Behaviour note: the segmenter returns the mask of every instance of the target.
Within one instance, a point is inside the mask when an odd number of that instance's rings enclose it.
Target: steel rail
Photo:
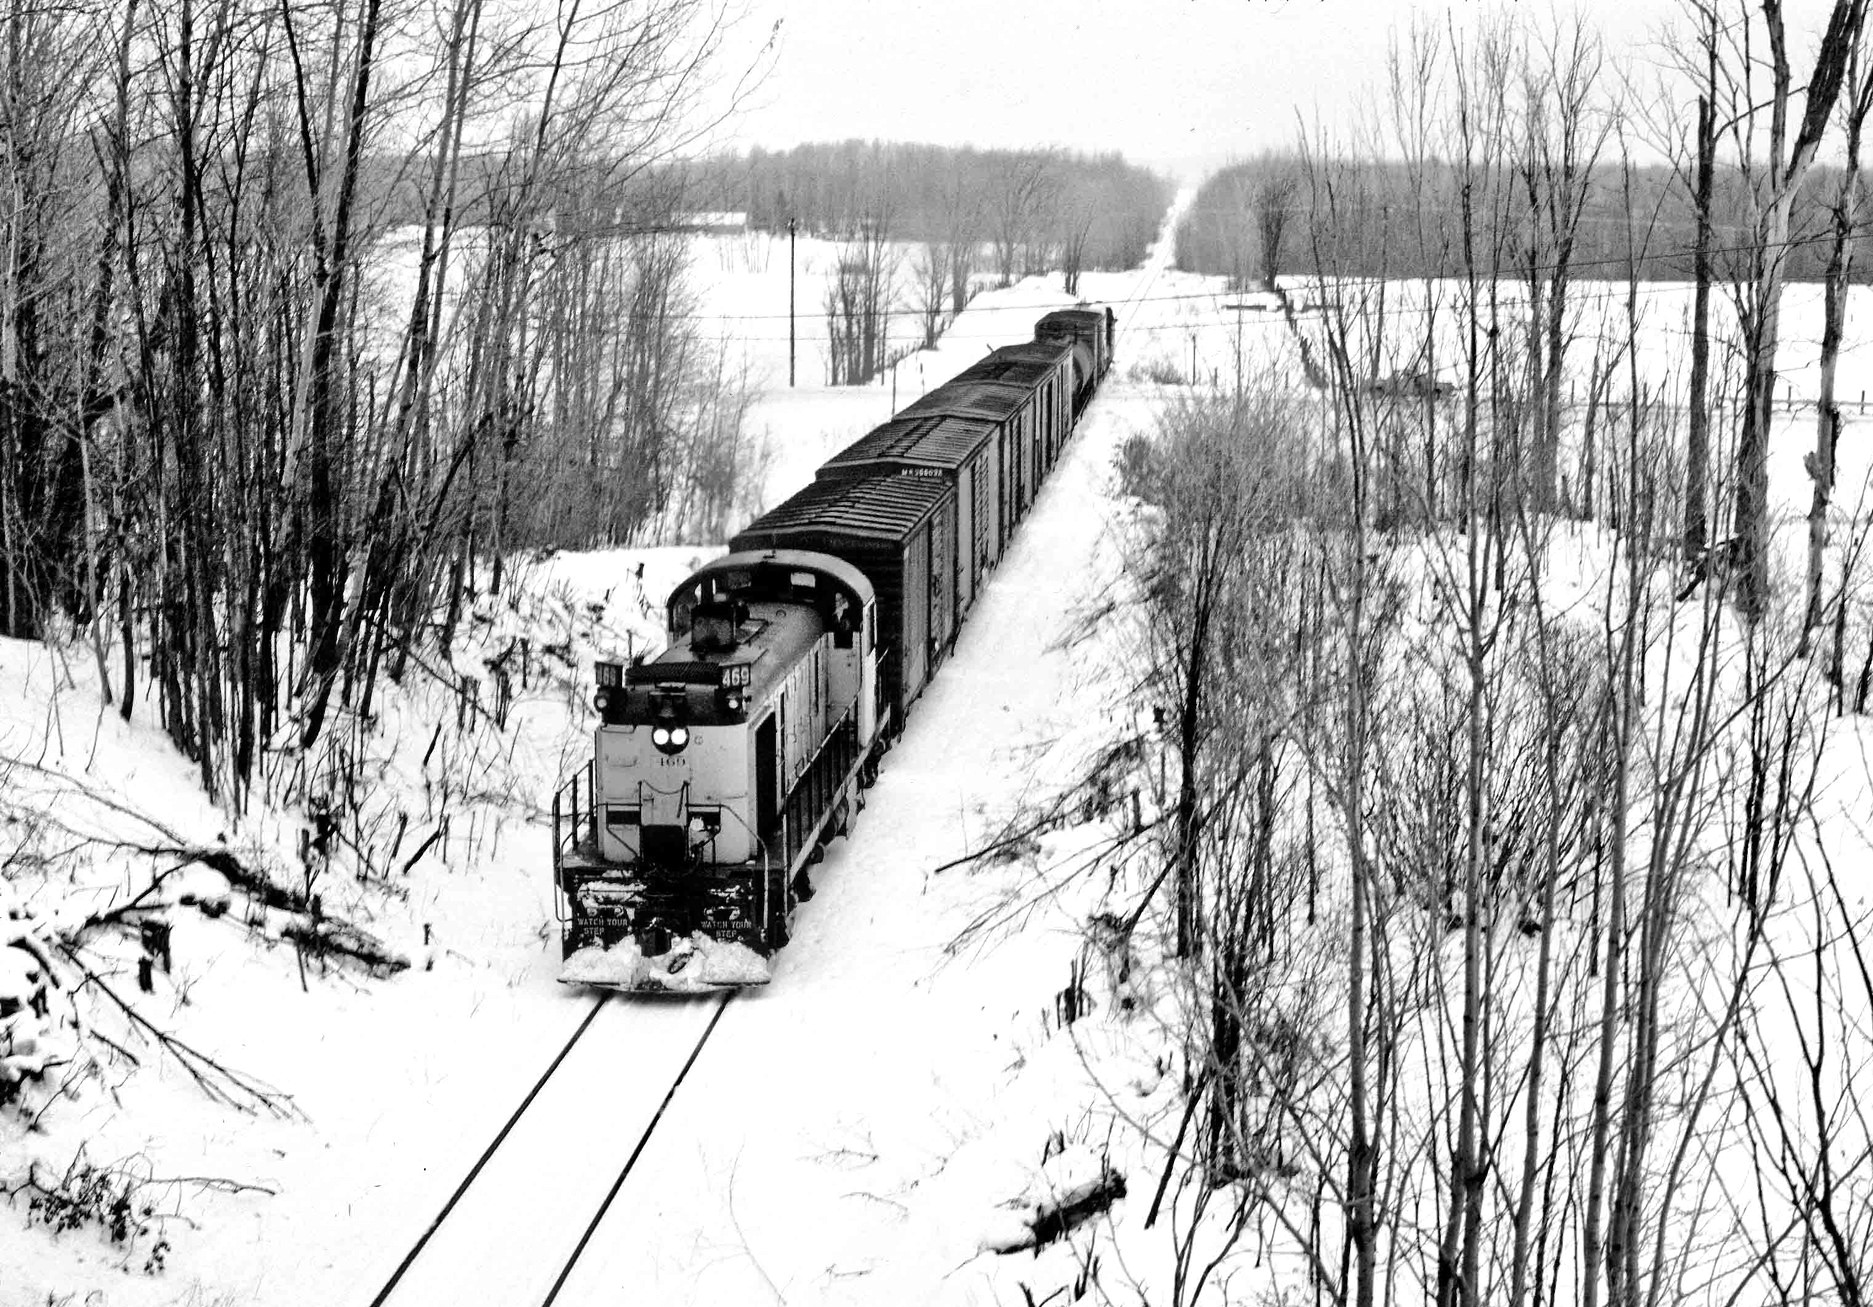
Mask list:
[[[724,1013],[739,991],[729,990],[724,994],[711,1018],[632,1151],[543,1301],[542,1307],[552,1306],[629,1176],[673,1098],[711,1036]]]
[[[434,1219],[408,1252],[371,1302],[370,1307],[383,1307],[402,1279],[548,1082],[592,1024],[598,1013],[613,995],[601,994],[557,1055],[460,1182]]]

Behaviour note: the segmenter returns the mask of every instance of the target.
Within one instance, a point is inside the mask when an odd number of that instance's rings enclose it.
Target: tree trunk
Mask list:
[[[1708,378],[1710,346],[1711,244],[1711,207],[1715,166],[1715,107],[1710,93],[1699,96],[1695,192],[1694,281],[1683,542],[1685,561],[1694,567],[1702,560],[1709,545],[1707,524],[1709,444]],[[1715,33],[1705,35],[1709,64],[1709,86],[1714,88],[1716,73]]]
[[[1828,511],[1836,474],[1836,451],[1842,422],[1836,398],[1837,365],[1843,336],[1859,206],[1857,200],[1859,159],[1862,128],[1873,97],[1873,79],[1863,78],[1857,46],[1850,64],[1845,163],[1833,212],[1833,237],[1825,280],[1824,322],[1820,356],[1821,372],[1817,408],[1816,448],[1804,462],[1813,487],[1808,522],[1806,605],[1798,656],[1806,658],[1824,619],[1823,583]]]
[[[1773,98],[1768,164],[1771,174],[1771,198],[1757,225],[1755,254],[1758,261],[1752,296],[1754,316],[1746,353],[1746,410],[1738,445],[1735,519],[1739,577],[1737,603],[1746,620],[1755,621],[1765,614],[1770,596],[1767,449],[1773,414],[1781,292],[1785,277],[1792,209],[1802,183],[1812,165],[1864,22],[1867,0],[1836,0],[1808,84],[1802,124],[1783,164],[1791,86],[1780,0],[1761,0],[1772,53]]]
[[[320,732],[342,654],[340,636],[344,612],[346,559],[335,474],[339,455],[339,388],[335,377],[341,309],[347,299],[352,217],[363,150],[382,0],[366,0],[347,126],[344,165],[327,248],[319,252],[319,299],[308,382],[311,389],[307,451],[308,480],[305,507],[311,610],[310,691],[301,738],[302,747],[310,746]]]
[[[1199,910],[1199,820],[1198,755],[1203,683],[1206,676],[1213,598],[1208,592],[1214,578],[1208,575],[1197,578],[1199,590],[1194,606],[1192,631],[1178,720],[1179,788],[1176,810],[1177,861],[1173,892],[1175,908],[1175,956],[1192,959],[1200,955]]]

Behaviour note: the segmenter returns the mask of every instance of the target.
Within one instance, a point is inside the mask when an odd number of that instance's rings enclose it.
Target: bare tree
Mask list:
[[[975,269],[983,219],[983,199],[971,184],[965,159],[951,159],[939,197],[940,231],[946,259],[949,294],[949,310],[952,316],[962,313],[970,297],[970,279]]]
[[[1044,153],[1026,152],[1000,157],[995,168],[994,189],[989,199],[988,212],[999,285],[1005,287],[1013,283],[1017,270],[1019,257],[1054,198],[1055,182],[1049,157]]]
[[[835,274],[824,293],[829,336],[829,383],[836,385],[859,385],[868,382],[884,368],[888,352],[888,333],[896,263],[890,236],[892,215],[888,197],[880,197],[854,236],[842,247]]]
[[[1061,205],[1061,226],[1058,239],[1063,277],[1063,289],[1067,295],[1078,295],[1080,277],[1084,267],[1089,240],[1097,215],[1093,204],[1081,195]]]
[[[945,243],[938,241],[924,241],[914,256],[913,269],[916,298],[915,308],[922,326],[924,349],[935,348],[948,305],[951,277],[951,251]]]
[[[1533,239],[1529,243],[1531,338],[1529,354],[1534,422],[1526,480],[1536,511],[1550,511],[1556,502],[1564,375],[1569,338],[1568,315],[1575,250],[1585,212],[1593,196],[1595,171],[1617,110],[1600,102],[1602,55],[1599,41],[1578,13],[1569,20],[1556,19],[1553,29],[1542,34],[1536,49],[1524,53],[1521,74],[1527,153],[1523,166]]]
[[[1761,0],[1760,15],[1769,56],[1768,127],[1759,139],[1756,134],[1757,111],[1752,103],[1733,128],[1746,170],[1759,148],[1762,152],[1750,282],[1745,307],[1747,408],[1737,447],[1734,525],[1739,579],[1736,598],[1741,611],[1754,621],[1765,613],[1770,590],[1767,455],[1776,381],[1775,354],[1780,335],[1781,294],[1789,256],[1791,215],[1800,188],[1814,162],[1866,21],[1866,0],[1834,0],[1805,88],[1801,117],[1792,139],[1788,131],[1794,85],[1781,0]]]
[[[1867,113],[1873,106],[1873,80],[1865,65],[1864,42],[1855,41],[1850,52],[1844,86],[1845,158],[1831,210],[1832,239],[1826,276],[1815,448],[1803,461],[1812,485],[1808,530],[1805,612],[1799,654],[1806,657],[1815,634],[1825,620],[1823,588],[1824,556],[1828,540],[1827,518],[1834,485],[1841,420],[1836,394],[1838,360],[1843,338],[1856,232],[1862,229],[1862,184],[1860,178],[1860,152]],[[1839,681],[1838,650],[1830,677]],[[1845,603],[1844,592],[1836,602]]]
[[[28,7],[11,11],[0,34],[0,170],[7,196],[0,213],[0,634],[35,638],[60,609],[79,607],[83,579],[73,569],[84,523],[83,475],[85,428],[101,414],[95,369],[88,384],[71,360],[99,360],[99,342],[66,333],[66,325],[96,319],[84,309],[83,251],[91,242],[91,223],[84,211],[101,189],[83,168],[89,87],[108,86],[113,43],[94,38],[114,25],[109,9]]]
[[[1758,1214],[1759,1245],[1774,1288],[1787,1294],[1808,1293],[1845,1304],[1865,1304],[1873,1290],[1873,1219],[1869,1219],[1868,1164],[1873,1161],[1873,1102],[1869,1102],[1866,1041],[1853,1037],[1853,1018],[1873,996],[1866,961],[1865,916],[1851,906],[1828,842],[1816,829],[1812,850],[1801,855],[1803,875],[1792,879],[1793,918],[1807,929],[1766,942],[1752,992],[1732,1052],[1744,1106],[1745,1133],[1760,1186],[1775,1200]],[[1798,743],[1784,735],[1779,747],[1792,750]]]
[[[1254,210],[1262,282],[1265,288],[1274,290],[1280,270],[1282,244],[1294,206],[1300,191],[1300,178],[1287,167],[1275,163],[1255,187]]]
[[[1691,16],[1698,25],[1698,48],[1703,54],[1696,117],[1692,193],[1694,214],[1693,261],[1694,295],[1688,405],[1687,462],[1683,536],[1686,561],[1696,565],[1708,549],[1709,386],[1712,207],[1716,168],[1719,41],[1715,5],[1693,1]]]
[[[1368,811],[1372,763],[1375,678],[1385,626],[1378,611],[1383,588],[1369,548],[1373,461],[1366,356],[1383,324],[1383,312],[1356,283],[1339,275],[1347,257],[1348,209],[1359,211],[1369,201],[1359,184],[1357,164],[1335,159],[1325,140],[1309,147],[1303,161],[1310,199],[1308,240],[1314,265],[1325,273],[1322,372],[1337,398],[1329,434],[1344,477],[1337,496],[1344,505],[1321,573],[1338,630],[1324,652],[1339,710],[1317,725],[1330,802],[1338,815],[1348,863],[1348,917],[1343,949],[1346,1131],[1321,1168],[1344,1174],[1336,1187],[1345,1220],[1338,1301],[1371,1307],[1382,1291],[1379,1254],[1389,1216],[1380,1189],[1386,1150],[1384,1045],[1372,1035],[1384,1026],[1389,997],[1380,958],[1379,894],[1371,855]]]

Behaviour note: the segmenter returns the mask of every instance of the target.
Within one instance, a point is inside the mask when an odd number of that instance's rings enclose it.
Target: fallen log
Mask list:
[[[989,1251],[1006,1254],[1027,1249],[1038,1249],[1058,1239],[1089,1218],[1108,1209],[1127,1193],[1124,1175],[1102,1162],[1098,1172],[1042,1198],[1017,1200],[1012,1206],[1019,1216],[1019,1224],[992,1236],[983,1244]]]
[[[364,930],[342,920],[302,915],[287,922],[280,931],[282,937],[314,953],[347,957],[374,969],[394,974],[408,969],[411,964],[408,957],[391,949]]]

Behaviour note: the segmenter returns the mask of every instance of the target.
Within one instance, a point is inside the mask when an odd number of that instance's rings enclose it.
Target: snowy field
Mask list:
[[[1063,884],[1082,853],[1113,834],[1104,823],[1068,824],[969,870],[947,865],[996,841],[1020,809],[1075,778],[1093,750],[1130,730],[1095,627],[1090,644],[1067,641],[1115,580],[1113,455],[1190,373],[1226,388],[1238,365],[1295,376],[1299,358],[1278,312],[1165,268],[1165,241],[1144,270],[1084,277],[1082,297],[1120,310],[1119,362],[884,769],[849,837],[832,845],[770,985],[729,1005],[556,1299],[565,1303],[1020,1304],[1083,1279],[1098,1246],[1106,1293],[1167,1283],[1170,1240],[1141,1226],[1163,1156],[1123,1122],[1174,1130],[1182,1062],[1157,1025],[1105,1015],[1062,1029],[1057,1006],[1104,885]],[[24,1224],[24,1195],[0,1221],[0,1303],[160,1307],[167,1304],[368,1305],[592,1007],[591,999],[561,988],[544,815],[553,789],[589,748],[591,662],[656,644],[662,596],[709,548],[564,555],[534,565],[511,596],[480,608],[453,671],[487,681],[491,660],[525,642],[528,667],[492,730],[451,679],[417,677],[386,699],[370,849],[407,827],[387,879],[326,872],[325,897],[411,963],[396,977],[300,960],[274,923],[198,867],[170,885],[173,967],[137,992],[134,941],[104,948],[99,977],[151,1019],[269,1092],[245,1112],[211,1100],[180,1065],[116,1021],[100,1030],[126,1046],[36,1118],[0,1117],[0,1179],[63,1174],[76,1155],[129,1182],[130,1238]],[[610,1003],[390,1303],[540,1303],[719,1006],[718,1001]],[[34,761],[3,780],[42,793],[63,837],[228,849],[291,872],[296,823],[277,812],[233,830],[143,713],[128,727],[98,701],[88,652],[0,641],[0,754]],[[738,236],[697,238],[700,293],[768,387],[754,414],[773,448],[765,501],[784,498],[828,455],[994,346],[1026,339],[1036,316],[1068,302],[1054,277],[982,294],[933,351],[911,354],[882,382],[853,390],[823,385],[823,320],[802,311],[800,387],[786,387],[786,244]],[[1108,1228],[1009,1257],[1024,1215],[1112,1165],[1130,1180]],[[118,902],[150,873],[150,856],[102,849],[58,896],[70,913]],[[1800,463],[1813,420],[1794,413],[1776,433],[1773,494],[1787,510],[1806,506]],[[1799,386],[1818,323],[1795,289],[1786,349]],[[1853,500],[1866,482],[1868,426],[1850,420],[1840,494]],[[1245,1301],[1293,1275],[1245,1247],[1236,1284]],[[801,241],[802,286],[832,249]],[[405,863],[446,805],[453,817],[427,852]],[[182,903],[183,892],[234,905],[212,918]],[[40,913],[54,891],[44,886],[5,908]],[[1844,393],[1873,385],[1873,360],[1863,359]]]

